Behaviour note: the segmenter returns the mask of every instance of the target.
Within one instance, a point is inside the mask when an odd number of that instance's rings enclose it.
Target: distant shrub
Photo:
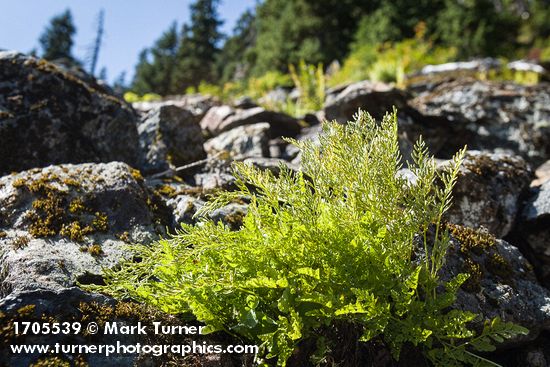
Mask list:
[[[278,71],[270,71],[259,77],[253,77],[249,79],[246,92],[252,98],[258,99],[265,95],[269,92],[279,87],[292,87],[292,79],[290,75],[282,73]]]
[[[435,46],[431,42],[420,37],[420,36],[394,43],[387,43],[376,45],[356,45],[356,47],[344,62],[343,66],[340,71],[330,78],[328,83],[333,86],[346,82],[350,82],[368,79],[375,81],[390,82],[394,82],[400,85],[404,83],[406,74],[416,71],[429,64],[439,64],[451,61],[455,58],[456,52],[455,48],[447,48]]]
[[[449,235],[441,224],[443,214],[450,206],[452,189],[456,181],[464,150],[456,155],[443,174],[437,173],[435,163],[421,140],[416,143],[410,168],[417,180],[412,182],[396,174],[401,166],[397,135],[397,113],[387,115],[379,125],[366,113],[360,111],[352,122],[342,125],[335,122],[324,124],[319,144],[293,141],[301,150],[303,172],[293,173],[283,165],[278,177],[243,163],[235,164],[238,191],[220,193],[198,213],[199,225],[183,225],[178,234],[148,246],[135,247],[135,256],[140,262],[125,262],[118,269],[106,271],[107,288],[101,288],[121,297],[128,296],[155,306],[169,313],[191,313],[207,325],[207,331],[224,330],[260,344],[263,358],[277,358],[277,364],[283,367],[299,343],[309,340],[318,346],[312,357],[318,362],[325,361],[334,349],[343,348],[342,338],[356,337],[347,346],[370,342],[387,345],[395,359],[399,358],[404,345],[412,345],[423,351],[428,359],[438,366],[483,365],[489,362],[473,353],[494,350],[493,342],[527,332],[524,328],[495,319],[487,322],[479,335],[468,327],[478,316],[472,313],[452,308],[458,288],[469,276],[462,273],[447,282],[439,278],[449,243]],[[242,226],[237,231],[208,219],[204,214],[243,197],[249,198],[250,204]]]
[[[152,93],[147,93],[142,96],[140,96],[137,94],[133,92],[129,91],[129,92],[124,93],[123,97],[125,101],[129,103],[142,102],[157,101],[163,99],[160,95]]]
[[[302,113],[316,111],[322,109],[323,107],[325,96],[325,78],[322,64],[314,65],[308,65],[302,59],[297,66],[290,64],[289,67],[290,75],[299,93],[297,104],[297,108],[303,111]]]

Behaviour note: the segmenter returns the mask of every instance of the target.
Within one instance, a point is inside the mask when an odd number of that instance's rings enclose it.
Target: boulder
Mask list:
[[[269,156],[268,135],[270,127],[269,123],[256,123],[256,124],[240,126],[228,131],[224,132],[217,136],[209,140],[204,144],[204,148],[208,155],[213,156],[221,152],[228,152],[232,158],[239,159],[249,157],[264,157]]]
[[[121,161],[135,166],[138,156],[138,139],[135,114],[127,104],[97,85],[93,86],[47,61],[12,52],[0,52],[0,158],[0,175],[36,167],[43,167],[50,164]]]
[[[215,106],[219,106],[221,102],[216,98],[211,96],[198,94],[185,94],[187,95],[176,96],[172,96],[160,101],[148,101],[132,103],[133,108],[142,115],[145,115],[154,109],[165,106],[171,105],[188,110],[198,119],[202,119],[209,109]]]
[[[542,185],[532,188],[530,195],[527,199],[517,228],[513,236],[514,239],[532,262],[543,285],[550,289],[550,180],[546,180]]]
[[[118,161],[106,164],[59,165],[27,171],[0,178],[0,274],[0,298],[15,293],[36,289],[59,290],[73,286],[77,283],[100,283],[103,268],[112,267],[125,257],[127,243],[134,242],[146,243],[157,237],[172,220],[170,214],[159,198],[147,189],[139,172]]]
[[[261,107],[257,107],[246,109],[235,109],[229,106],[222,106],[211,108],[201,121],[201,127],[213,136],[215,136],[239,126],[257,124],[255,123],[266,122],[270,125],[269,136],[271,138],[279,136],[285,136],[294,137],[299,133],[301,128],[298,120],[286,114],[267,110]]]
[[[345,123],[351,120],[359,108],[370,113],[375,118],[380,119],[395,106],[401,114],[405,113],[407,108],[407,93],[386,84],[378,82],[362,81],[347,86],[334,89],[328,91],[325,101],[324,114],[327,121],[336,120],[341,123]]]
[[[511,83],[501,83],[482,81],[471,79],[460,79],[452,82],[442,83],[429,92],[410,101],[410,105],[421,113],[420,121],[427,121],[431,123],[447,123],[450,127],[446,132],[447,138],[456,146],[468,145],[470,149],[506,152],[513,154],[520,155],[530,163],[538,165],[550,158],[550,87],[546,82],[533,86],[524,86]]]
[[[222,333],[217,333],[205,335],[174,332],[169,334],[155,333],[154,321],[165,327],[173,327],[175,331],[182,327],[195,327],[197,331],[202,324],[163,313],[141,304],[131,302],[117,301],[103,295],[85,292],[77,288],[70,288],[56,291],[50,290],[33,290],[10,296],[0,300],[0,321],[4,327],[0,330],[0,336],[4,342],[0,344],[1,363],[5,366],[101,366],[106,367],[161,366],[175,364],[180,366],[231,367],[252,365],[253,355],[247,354],[235,354],[229,359],[226,354],[204,353],[185,354],[174,349],[164,352],[158,349],[162,345],[219,345],[242,344],[242,342]],[[10,345],[32,344],[49,345],[53,349],[57,343],[62,345],[103,346],[123,346],[107,355],[106,351],[93,353],[12,353]],[[41,324],[68,323],[70,332],[15,335],[14,322],[36,322]],[[117,326],[118,333],[106,333],[106,321]],[[123,328],[136,328],[134,333],[124,333]],[[142,345],[139,353],[134,349],[121,349],[127,347],[136,347]],[[155,346],[152,350],[145,350],[145,346]],[[139,325],[145,333],[136,332]],[[95,334],[88,330],[96,330]]]
[[[508,322],[512,322],[525,327],[530,331],[529,335],[513,340],[506,341],[506,346],[517,345],[528,340],[535,340],[541,332],[550,330],[550,291],[539,285],[532,266],[516,247],[503,240],[497,240],[490,234],[455,225],[449,225],[452,238],[450,246],[446,255],[446,262],[441,272],[443,279],[450,279],[460,273],[469,274],[469,278],[459,289],[454,307],[480,314],[483,320],[498,317]]]
[[[474,228],[483,227],[498,238],[502,238],[510,232],[515,223],[516,217],[520,209],[520,196],[528,188],[532,178],[532,173],[529,167],[521,157],[502,154],[492,154],[473,151],[468,151],[460,171],[458,179],[453,192],[453,203],[446,216],[450,222]],[[441,163],[440,168],[444,167],[446,163]]]
[[[203,148],[204,141],[198,118],[189,110],[180,108],[174,105],[164,105],[150,110],[138,126],[141,155],[141,168],[146,173],[162,171],[191,163],[205,158],[206,154]]]

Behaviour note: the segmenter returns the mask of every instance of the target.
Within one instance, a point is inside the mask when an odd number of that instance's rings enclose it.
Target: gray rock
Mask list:
[[[242,221],[247,212],[248,208],[247,204],[231,203],[221,208],[215,210],[209,214],[210,219],[216,222],[221,221],[225,225],[229,227],[234,230],[237,230],[242,225]]]
[[[224,132],[217,136],[209,140],[204,144],[204,148],[210,157],[220,152],[227,152],[235,159],[239,159],[247,157],[262,157],[269,156],[268,133],[270,126],[268,123],[258,123],[250,125],[240,126],[228,131]]]
[[[538,186],[542,185],[545,181],[550,180],[550,160],[548,160],[537,168],[535,172],[536,179],[532,181],[531,186]]]
[[[141,114],[144,115],[148,113],[152,110],[164,106],[171,105],[189,110],[199,120],[206,114],[209,109],[215,106],[219,106],[220,104],[219,100],[211,96],[196,94],[189,94],[185,95],[168,97],[161,101],[137,102],[132,104],[133,108]]]
[[[123,161],[135,166],[138,156],[138,139],[134,112],[127,104],[97,85],[91,85],[49,62],[11,52],[0,52],[0,157],[0,175],[15,171],[19,171],[35,167],[43,167],[51,164],[94,162]]]
[[[180,166],[204,159],[206,154],[203,148],[204,141],[199,123],[199,119],[188,110],[171,105],[165,105],[152,109],[138,126],[141,154],[141,167],[145,173],[162,171]]]
[[[271,171],[274,175],[278,175],[281,170],[281,165],[286,167],[293,171],[296,171],[300,168],[296,165],[283,159],[275,158],[253,157],[254,158],[249,158],[242,160],[246,164],[251,164],[258,168],[263,170],[267,170]]]
[[[521,157],[469,151],[459,172],[459,177],[453,192],[453,205],[447,213],[447,217],[450,222],[474,228],[484,227],[498,238],[506,236],[511,230],[515,222],[520,207],[519,198],[523,191],[527,190],[532,177],[532,171]]]
[[[213,136],[215,136],[239,126],[257,124],[255,123],[266,122],[270,124],[270,138],[278,136],[289,136],[294,137],[299,133],[301,128],[298,121],[292,117],[282,113],[265,110],[264,108],[258,107],[247,109],[234,109],[228,106],[221,106],[210,109],[201,121],[201,127]]]
[[[459,290],[456,303],[453,307],[474,312],[481,315],[483,319],[489,319],[499,316],[503,321],[512,322],[530,329],[529,335],[515,340],[507,341],[507,346],[520,344],[527,340],[533,340],[544,330],[550,330],[550,291],[539,285],[536,278],[531,265],[522,255],[516,247],[502,240],[496,240],[491,244],[467,243],[467,239],[453,239],[446,256],[446,263],[442,271],[442,279],[449,279],[459,273],[465,273],[470,274],[470,278]]]
[[[36,169],[0,178],[0,230],[4,234],[0,239],[0,298],[13,293],[37,289],[59,290],[73,286],[76,282],[91,283],[101,281],[102,269],[113,266],[126,256],[125,246],[130,242],[146,243],[154,239],[166,226],[171,224],[171,219],[161,201],[146,188],[139,172],[120,162],[114,162],[107,164],[89,164],[52,166],[41,169]]]
[[[523,244],[522,249],[529,257],[535,267],[537,274],[543,285],[550,289],[550,180],[546,180],[542,185],[532,188],[531,193],[527,200],[523,210],[520,222],[517,227],[514,237],[521,246]]]
[[[194,342],[200,345],[218,345],[239,344],[239,341],[220,333],[207,335],[155,334],[153,322],[159,322],[162,326],[201,326],[200,324],[162,313],[147,306],[130,302],[119,302],[103,295],[88,293],[76,288],[71,288],[58,291],[44,290],[29,291],[15,294],[0,300],[0,322],[5,326],[2,331],[3,335],[9,342],[0,344],[1,365],[13,366],[46,365],[50,366],[81,365],[112,367],[151,366],[163,366],[171,363],[182,366],[197,365],[208,367],[221,367],[252,366],[253,355],[240,355],[230,358],[221,354],[196,354],[183,356],[179,353],[112,353],[108,355],[104,353],[67,353],[51,354],[27,353],[13,354],[10,349],[9,344],[34,344],[49,345],[51,349],[58,343],[62,345],[112,345],[116,347],[117,342],[123,345],[190,345]],[[67,333],[12,336],[14,322],[66,323],[82,325],[79,333]],[[137,327],[139,324],[147,334],[134,333],[121,335],[121,327]],[[116,323],[119,329],[119,334],[104,333],[104,322]],[[85,331],[92,322],[98,325],[97,334],[90,334]]]
[[[400,90],[382,83],[366,81],[362,81],[329,92],[326,97],[324,111],[325,118],[330,121],[335,120],[341,123],[345,123],[353,118],[359,108],[370,113],[375,118],[382,118],[387,111],[391,112],[394,105],[399,110],[400,114],[405,112],[407,108],[406,100],[408,99],[406,92]]]
[[[521,156],[530,163],[538,165],[550,158],[550,89],[547,83],[541,83],[535,86],[525,86],[509,83],[499,83],[479,81],[472,79],[460,79],[453,82],[442,83],[429,92],[410,101],[410,105],[422,113],[424,117],[419,120],[432,124],[439,123],[449,125],[445,135],[454,146],[462,146],[467,144],[470,149],[507,152]]]

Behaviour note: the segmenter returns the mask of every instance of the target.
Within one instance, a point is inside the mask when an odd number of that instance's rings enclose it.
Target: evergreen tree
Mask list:
[[[172,88],[175,69],[177,61],[176,58],[178,46],[178,41],[177,26],[175,21],[171,26],[156,42],[154,46],[150,49],[143,50],[140,54],[133,83],[132,88],[137,94],[154,93],[165,95],[174,93]]]
[[[455,46],[462,57],[481,56],[485,55],[492,56],[503,56],[510,55],[515,48],[521,20],[519,14],[513,12],[511,1],[504,1],[496,2],[492,0],[466,0],[458,2],[453,0],[445,0],[445,7],[438,17],[437,22],[438,35],[445,44]]]
[[[71,52],[72,47],[74,42],[73,37],[76,32],[76,29],[73,23],[71,12],[68,8],[64,13],[58,15],[51,19],[50,24],[44,31],[39,40],[42,50],[42,56],[44,59],[51,60],[65,59],[71,62],[76,62]]]
[[[252,51],[256,41],[256,18],[253,11],[247,9],[240,17],[237,21],[236,26],[234,27],[232,36],[226,40],[217,60],[218,72],[221,82],[226,82],[232,80],[244,78],[249,72],[251,67],[255,62],[255,53]]]
[[[191,13],[191,22],[190,26],[184,25],[180,37],[180,43],[177,54],[178,63],[172,88],[175,92],[182,93],[188,86],[197,87],[203,81],[212,83],[216,81],[217,77],[215,61],[219,51],[218,43],[222,38],[219,28],[223,22],[220,20],[216,9],[220,0],[198,0],[190,5]]]
[[[347,54],[349,44],[355,32],[360,15],[372,6],[371,2],[365,3],[354,0],[267,0],[257,7],[257,39],[255,49],[257,60],[254,70],[255,75],[274,69],[286,71],[289,64],[296,64],[302,59],[309,63],[316,63],[321,62],[328,64],[334,60],[341,60]]]

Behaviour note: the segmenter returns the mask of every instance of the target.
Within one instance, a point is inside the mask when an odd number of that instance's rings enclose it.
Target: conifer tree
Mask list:
[[[74,43],[73,37],[76,32],[71,13],[68,8],[65,12],[52,18],[49,25],[42,34],[39,40],[42,50],[42,58],[49,60],[53,60],[64,59],[70,62],[76,62],[71,52],[72,47]]]
[[[165,95],[174,93],[172,88],[174,73],[176,65],[176,57],[178,45],[177,24],[174,22],[168,30],[158,39],[153,47],[142,51],[140,55],[133,83],[133,89],[137,94],[154,93]]]
[[[178,50],[178,64],[173,89],[180,92],[191,86],[196,87],[203,81],[213,83],[216,79],[215,61],[219,51],[218,43],[222,38],[219,28],[223,22],[220,20],[216,9],[220,0],[197,0],[190,6],[191,12],[191,21],[190,25],[184,25],[180,37],[180,44]]]

